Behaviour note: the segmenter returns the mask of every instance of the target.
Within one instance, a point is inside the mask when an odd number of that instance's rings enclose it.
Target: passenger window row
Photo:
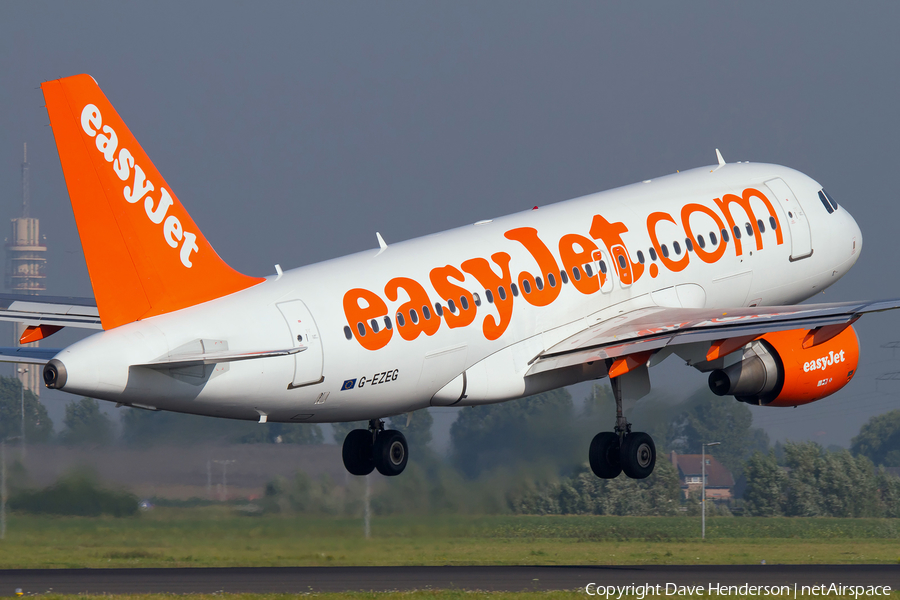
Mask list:
[[[592,262],[571,268],[571,280],[580,281],[584,275],[590,278],[594,276]],[[498,286],[496,294],[502,302],[507,299],[509,292],[514,297],[519,297],[519,287],[511,282],[508,293],[506,286]],[[459,309],[454,299],[448,299],[445,308],[455,315]],[[556,287],[558,283],[554,273],[546,273],[546,283],[551,287]],[[520,283],[522,290],[525,294],[533,293],[529,280],[522,279]],[[412,309],[408,313],[409,320],[414,324],[419,324],[419,311]],[[438,318],[443,317],[445,307],[438,301],[434,306],[434,312]],[[628,269],[627,259],[620,254],[615,257],[621,269]],[[459,298],[459,306],[464,310],[470,310],[468,298],[464,295]],[[368,324],[374,334],[380,330],[379,320],[373,318]],[[568,284],[570,280],[569,274],[563,270],[558,273],[561,284]],[[433,318],[429,306],[423,306],[421,310],[422,317],[426,320]],[[402,313],[396,313],[396,322],[401,327],[405,326],[407,317]],[[490,305],[495,302],[493,290],[484,290],[485,298]],[[544,289],[545,283],[541,276],[536,276],[535,286],[539,292]],[[600,273],[607,274],[609,269],[602,258],[597,263]],[[360,322],[356,324],[360,337],[365,336],[367,330],[364,323]],[[709,232],[709,242],[714,246],[718,245],[718,237],[715,232]],[[697,236],[696,243],[701,249],[707,247],[703,234]],[[685,247],[688,252],[694,251],[694,242],[689,238],[685,238]],[[721,238],[726,244],[731,240],[727,229],[721,229]],[[349,341],[354,337],[350,326],[344,326],[344,335]],[[672,246],[676,255],[681,255],[682,248],[678,241],[673,241]],[[392,321],[388,315],[382,318],[386,330],[392,329]],[[667,244],[661,244],[662,257],[669,258],[670,254]],[[656,261],[659,257],[652,246],[648,251],[651,261]],[[481,299],[478,293],[472,293],[475,307],[481,306]],[[638,250],[636,254],[639,264],[646,264],[643,252]],[[733,230],[735,239],[741,239],[741,229],[736,225]],[[757,220],[757,225],[761,233],[765,233],[765,223],[761,220]],[[769,223],[773,231],[777,229],[777,221],[770,216]],[[753,236],[753,228],[748,221],[745,226],[748,235]]]

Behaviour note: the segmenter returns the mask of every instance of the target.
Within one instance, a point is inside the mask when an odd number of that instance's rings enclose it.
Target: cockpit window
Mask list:
[[[821,202],[829,214],[833,213],[835,209],[822,191],[818,191],[818,196]]]
[[[836,201],[834,199],[828,192],[823,189],[822,192],[828,200],[832,206],[835,211],[838,209],[838,205]]]

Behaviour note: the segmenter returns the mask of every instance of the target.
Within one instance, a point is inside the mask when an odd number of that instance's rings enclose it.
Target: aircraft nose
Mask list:
[[[851,256],[858,257],[862,248],[862,242],[863,240],[861,230],[857,223],[851,214],[845,210],[844,211],[847,222],[846,228],[851,240]]]

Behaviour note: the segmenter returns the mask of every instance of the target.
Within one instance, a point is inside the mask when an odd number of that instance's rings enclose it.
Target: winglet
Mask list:
[[[171,312],[231,294],[262,282],[263,278],[249,277],[234,270],[218,256],[92,77],[88,75],[77,75],[41,84],[102,324],[107,329],[152,316]]]
[[[726,163],[721,153],[718,148],[714,151],[716,151],[717,161],[718,159],[718,164],[720,167],[725,165]]]

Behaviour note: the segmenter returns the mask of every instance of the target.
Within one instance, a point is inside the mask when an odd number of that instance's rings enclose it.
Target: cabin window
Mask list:
[[[547,277],[548,283],[549,283],[551,287],[556,287],[556,280],[553,274],[548,272]]]
[[[577,266],[572,268],[573,278],[576,281],[580,281],[581,277],[580,269]]]
[[[428,307],[429,306],[423,306],[422,309],[423,315],[426,320],[430,320],[431,316],[431,313]]]
[[[675,251],[676,255],[680,255],[681,253],[681,249],[680,244],[676,241],[674,242],[673,243],[673,248]]]
[[[623,255],[619,254],[617,258],[620,268],[623,269],[623,270],[627,268],[627,264],[625,259]]]
[[[691,239],[690,238],[686,238],[685,240],[685,244],[688,252],[693,251],[693,243]]]
[[[536,286],[538,290],[543,290],[543,286],[544,288],[542,277],[538,276],[535,281],[536,282]]]
[[[746,223],[745,224],[745,229],[747,232],[748,236],[752,236],[754,235],[752,225],[748,222]]]
[[[396,316],[396,320],[398,324],[398,326],[402,327],[405,326],[405,319],[402,313],[397,313]]]
[[[501,300],[506,300],[507,296],[506,289],[502,286],[501,285],[498,289],[498,294]]]
[[[661,247],[662,255],[663,257],[668,258],[669,256],[669,252],[667,247],[664,243]]]
[[[488,302],[492,304],[494,302],[493,295],[491,291],[492,290],[485,290],[485,295]]]
[[[391,320],[389,316],[385,316],[384,319],[385,326],[387,330],[392,330],[392,324]]]
[[[343,330],[345,336],[347,340],[351,340],[353,336],[352,331],[349,326],[344,326]]]
[[[724,229],[721,230],[722,240],[726,243],[730,241],[729,236],[727,229],[722,228]]]
[[[770,216],[769,221],[771,227],[773,231],[778,229],[777,228],[777,222],[775,218]]]
[[[563,270],[564,271],[560,271],[560,274],[561,280],[563,284],[567,284],[568,282],[568,277],[567,272]]]
[[[637,253],[638,262],[641,264],[645,264],[645,259],[644,255],[642,251],[638,250]]]
[[[521,283],[522,288],[526,294],[530,294],[531,293],[531,289],[530,284],[528,281],[523,279]]]
[[[465,296],[461,296],[460,299],[460,306],[461,304],[463,310],[468,310],[469,308],[469,304],[467,299]]]
[[[585,273],[586,273],[588,277],[593,277],[593,270],[591,265],[587,263],[584,267]]]
[[[758,219],[757,222],[758,228],[761,234],[765,232],[765,226],[764,222],[760,219]]]
[[[481,306],[481,302],[480,295],[477,293],[473,293],[473,299],[476,307]]]
[[[702,249],[706,246],[704,238],[701,233],[701,235],[698,235],[697,241],[700,248]]]
[[[378,322],[374,319],[370,320],[370,325],[374,333],[378,333],[379,329]]]
[[[418,312],[414,309],[410,309],[409,314],[410,314],[410,318],[413,324],[417,324],[419,321]]]
[[[362,322],[358,322],[357,327],[359,334],[362,337],[366,335],[366,332],[364,324]]]
[[[651,258],[652,262],[657,260],[657,254],[655,248],[651,247],[650,249],[649,247],[649,254]]]
[[[710,241],[713,246],[716,246],[718,242],[716,234],[714,232],[710,232],[709,235]],[[701,243],[701,247],[703,247],[702,245]]]
[[[740,240],[741,238],[741,234],[740,229],[736,224],[733,228],[733,231],[735,240]]]
[[[441,304],[439,303],[435,303],[435,310],[436,314],[440,317],[443,317],[443,308]]]
[[[600,260],[598,265],[601,273],[606,274],[607,272],[607,267],[604,261]]]
[[[512,293],[514,297],[518,297],[519,293],[518,289],[515,283],[511,283],[510,288]]]
[[[454,314],[457,312],[455,302],[451,299],[447,301],[447,302],[449,310]]]

